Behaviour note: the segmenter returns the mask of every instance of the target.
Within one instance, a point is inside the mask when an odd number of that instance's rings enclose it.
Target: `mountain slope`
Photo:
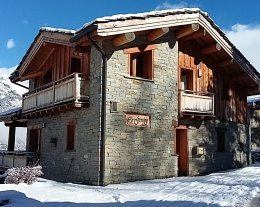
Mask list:
[[[20,107],[22,98],[20,94],[19,94],[14,90],[12,85],[9,80],[7,76],[0,71],[0,113],[11,109],[13,108]]]
[[[11,109],[13,109],[21,106],[22,102],[22,96],[19,94],[27,91],[24,90],[20,88],[22,87],[16,86],[17,85],[11,83],[7,75],[3,73],[0,70],[0,113],[2,113]],[[25,148],[26,128],[16,128],[16,138],[15,149],[18,150],[24,150]],[[5,127],[3,122],[0,122],[0,150],[7,150],[8,131],[8,127]]]

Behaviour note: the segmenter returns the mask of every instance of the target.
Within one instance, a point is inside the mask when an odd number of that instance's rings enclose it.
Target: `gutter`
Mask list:
[[[29,90],[29,87],[23,85],[15,82],[10,79],[11,83],[15,84],[28,90]]]
[[[101,129],[99,141],[99,169],[98,184],[99,186],[103,186],[105,185],[104,180],[105,174],[104,176],[105,166],[105,138],[106,130],[105,132],[106,122],[106,95],[107,75],[107,58],[106,54],[92,38],[90,34],[88,33],[87,32],[87,37],[97,50],[101,53],[102,57],[102,80],[101,96],[102,100],[101,105]]]

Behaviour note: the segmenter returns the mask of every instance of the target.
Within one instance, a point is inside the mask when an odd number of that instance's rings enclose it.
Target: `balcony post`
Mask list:
[[[9,130],[8,145],[8,151],[14,151],[15,143],[15,131],[16,129],[15,124],[14,126],[13,124],[9,126]]]

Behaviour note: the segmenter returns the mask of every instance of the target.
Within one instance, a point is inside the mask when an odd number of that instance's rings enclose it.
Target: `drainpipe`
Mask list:
[[[103,186],[105,185],[104,181],[105,159],[105,136],[106,130],[105,132],[106,122],[106,95],[107,75],[107,58],[106,54],[92,38],[88,32],[87,35],[88,38],[97,50],[101,53],[102,57],[102,83],[101,96],[102,100],[101,105],[101,129],[99,141],[99,173],[98,184],[99,186]]]

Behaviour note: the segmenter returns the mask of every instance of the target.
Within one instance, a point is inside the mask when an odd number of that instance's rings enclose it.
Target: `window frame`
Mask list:
[[[128,75],[133,78],[149,80],[154,80],[154,50],[157,48],[156,45],[147,45],[149,46],[137,47],[136,47],[124,49],[124,54],[128,54]],[[143,67],[143,72],[142,70],[143,75],[141,77],[136,75],[137,73],[137,66],[136,59],[138,58],[131,58],[134,56],[136,57],[141,54],[142,54],[144,59],[149,58],[150,60],[147,67],[149,68],[147,70],[146,67]],[[131,68],[134,70],[132,74],[131,73]],[[143,60],[143,62],[145,61],[149,61],[147,60]],[[146,65],[146,62],[145,64],[142,65]],[[148,56],[150,55],[151,57]],[[148,53],[149,51],[149,55]]]
[[[70,74],[77,73],[82,73],[83,71],[83,57],[81,56],[72,55],[70,59]],[[72,67],[72,59],[78,59],[76,60],[80,61],[80,71],[78,72],[73,71],[74,69]]]
[[[67,130],[66,131],[67,135],[66,140],[66,150],[69,151],[75,151],[75,140],[76,130],[76,126],[75,122],[68,122],[66,126]],[[73,129],[73,131],[72,132],[69,130]],[[71,128],[72,127],[74,128]]]

